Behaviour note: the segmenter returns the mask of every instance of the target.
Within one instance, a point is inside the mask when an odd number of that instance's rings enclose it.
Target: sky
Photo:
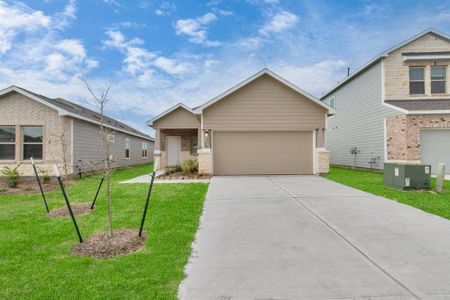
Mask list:
[[[450,34],[450,3],[443,1],[398,1],[250,0],[162,1],[88,0],[80,1],[72,0],[12,1],[0,0],[0,89],[14,84],[49,97],[61,97],[95,109],[94,103],[85,86],[83,78],[98,92],[111,86],[107,114],[151,135],[154,131],[145,125],[146,121],[180,102],[192,107],[202,104],[266,67],[317,97],[346,77],[347,67],[354,71],[379,53],[428,28],[432,27]]]

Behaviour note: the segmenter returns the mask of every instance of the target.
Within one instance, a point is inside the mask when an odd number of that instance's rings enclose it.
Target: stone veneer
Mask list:
[[[421,144],[420,139],[420,128],[450,128],[450,115],[437,115],[409,115],[401,114],[396,116],[391,117],[386,120],[386,126],[387,160],[403,161],[420,162],[421,158],[421,152],[420,148]]]
[[[317,156],[316,159],[316,173],[319,174],[325,174],[329,172],[329,170],[330,152],[324,148],[317,148],[316,151]]]

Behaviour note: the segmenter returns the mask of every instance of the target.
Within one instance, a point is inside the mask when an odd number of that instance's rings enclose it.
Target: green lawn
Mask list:
[[[385,197],[402,203],[407,204],[422,210],[445,218],[450,219],[450,181],[445,181],[444,189],[443,193],[438,194],[433,191],[401,191],[390,188],[384,187],[383,180],[383,174],[378,172],[371,172],[364,170],[359,170],[337,167],[331,167],[329,174],[324,177],[340,183],[377,195]],[[432,178],[432,184],[434,188],[435,182]]]
[[[0,299],[132,299],[176,299],[178,285],[184,277],[183,269],[187,262],[191,251],[191,245],[198,225],[207,188],[207,184],[168,184],[155,185],[145,227],[148,237],[143,250],[127,256],[121,256],[106,260],[72,256],[69,251],[78,241],[70,218],[49,218],[45,216],[43,202],[39,195],[0,195]],[[142,215],[148,184],[118,185],[119,181],[147,173],[150,169],[149,165],[120,170],[113,173],[113,228],[138,228]],[[76,217],[83,237],[87,237],[97,231],[107,231],[107,206],[103,192],[98,200],[96,209],[90,214]],[[72,202],[90,202],[94,196],[99,177],[92,177],[74,181],[68,192]],[[47,194],[50,208],[58,207],[65,204],[59,189]]]

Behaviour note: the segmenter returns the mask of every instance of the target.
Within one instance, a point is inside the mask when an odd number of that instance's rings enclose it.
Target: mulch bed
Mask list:
[[[201,179],[210,179],[211,177],[211,175],[207,174],[200,174],[196,173],[192,174],[184,174],[181,172],[177,172],[179,173],[175,173],[168,175],[163,174],[163,175],[157,177],[157,179],[164,180],[174,180]]]
[[[91,208],[91,204],[89,203],[83,203],[79,204],[75,203],[76,204],[71,204],[72,212],[73,210],[74,215],[80,215],[92,212]],[[68,209],[66,205],[59,207],[52,210],[48,213],[47,212],[47,216],[52,217],[65,217],[70,216],[69,210]]]
[[[5,182],[0,182],[0,194],[13,194],[17,195],[28,194],[33,194],[40,193],[40,190],[38,184],[35,180],[33,181],[27,180],[29,181],[23,181],[19,182],[18,186],[14,188],[9,188]],[[42,184],[43,189],[45,192],[50,191],[52,191],[59,186],[57,181],[52,180],[50,183],[46,184]]]
[[[142,237],[138,237],[139,230],[135,229],[118,229],[113,231],[113,237],[109,237],[109,232],[104,232],[96,234],[88,238],[81,243],[76,245],[72,250],[72,254],[79,256],[86,256],[104,259],[119,255],[123,255],[131,253],[143,248],[146,237],[144,233]]]

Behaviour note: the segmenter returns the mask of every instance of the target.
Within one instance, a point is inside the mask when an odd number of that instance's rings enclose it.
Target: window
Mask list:
[[[148,144],[146,142],[142,142],[142,158],[147,158],[148,156]]]
[[[27,160],[32,157],[35,159],[43,159],[43,127],[22,127],[23,154],[23,160]]]
[[[336,108],[335,103],[335,98],[333,97],[329,99],[329,106],[333,108]]]
[[[127,138],[125,140],[125,158],[128,159],[130,158],[130,140],[131,139]]]
[[[191,136],[190,139],[190,153],[191,155],[195,155],[197,154],[198,142],[198,136]]]
[[[445,94],[446,92],[446,67],[444,66],[439,66],[435,67],[431,67],[431,93],[434,94]]]
[[[0,160],[13,160],[15,159],[15,155],[16,137],[15,127],[11,126],[10,127],[6,126],[2,127],[0,127]]]
[[[409,77],[410,83],[409,81],[410,89],[410,94],[425,94],[424,70],[424,67],[410,67],[409,72]]]

